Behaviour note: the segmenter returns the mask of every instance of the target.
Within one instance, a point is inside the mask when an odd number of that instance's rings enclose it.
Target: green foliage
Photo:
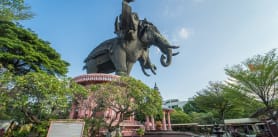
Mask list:
[[[171,123],[176,124],[185,123],[189,123],[191,120],[190,116],[182,111],[183,110],[174,110],[171,114]]]
[[[238,90],[237,88],[226,85],[220,82],[210,82],[208,87],[199,92],[197,96],[189,101],[184,107],[187,113],[192,116],[192,121],[190,122],[200,122],[205,124],[210,122],[212,123],[216,122],[219,123],[223,123],[223,120],[229,118],[237,118],[248,117],[253,113],[259,108],[261,108],[261,103],[254,99],[247,96]]]
[[[141,137],[145,134],[145,130],[142,128],[140,128],[135,132]]]
[[[34,32],[25,29],[21,26],[8,21],[2,21],[2,15],[1,13],[0,28],[0,103],[0,119],[13,119],[20,125],[11,130],[10,135],[14,134],[16,136],[25,136],[26,132],[20,131],[22,125],[33,123],[32,132],[37,136],[46,136],[47,126],[44,121],[48,121],[49,119],[64,118],[68,117],[68,112],[74,94],[84,95],[86,93],[83,88],[64,76],[67,72],[68,63],[61,59],[60,55],[52,48],[51,48],[49,43],[39,38]],[[24,2],[22,1],[13,1],[17,4],[16,2]],[[0,2],[9,2],[4,0]]]
[[[147,92],[144,94],[144,98],[142,103],[139,107],[139,112],[144,114],[145,115],[149,115],[149,116],[153,115],[153,116],[161,114],[162,110],[162,98],[159,92],[155,90],[151,89],[144,92]]]
[[[193,100],[195,99],[191,99],[188,101],[187,102],[183,107],[183,110],[184,112],[189,114],[190,113],[195,112],[199,112],[197,113],[202,112],[203,112],[197,105],[195,101]]]
[[[257,55],[246,60],[241,64],[235,65],[231,67],[226,68],[225,70],[227,75],[231,77],[229,84],[231,86],[237,89],[251,97],[256,97],[256,98],[261,100],[269,113],[270,117],[273,114],[271,109],[275,108],[274,102],[277,100],[277,94],[278,72],[278,57],[275,52],[276,52],[276,50],[272,50],[270,51],[264,55]]]
[[[31,132],[31,134],[42,137],[46,137],[47,135],[48,129],[50,125],[50,122],[47,120],[43,120],[45,121],[41,121],[39,124],[35,124],[32,129]],[[30,136],[30,133],[29,134]]]
[[[189,115],[191,118],[191,123],[207,124],[211,124],[217,121],[215,118],[213,113],[209,112],[204,113],[204,112],[199,113],[195,112],[190,113]]]
[[[8,69],[16,75],[23,75],[29,72],[45,72],[52,75],[64,76],[67,72],[67,68],[70,64],[63,60],[62,60],[60,55],[54,49],[50,47],[50,43],[43,40],[39,38],[35,33],[11,22],[0,21],[0,63],[3,67]]]
[[[20,137],[24,137],[28,136],[31,130],[32,126],[32,124],[27,124],[20,126],[16,126],[13,130],[13,132],[7,133],[6,136],[8,137],[9,136]]]
[[[103,119],[91,118],[88,119],[87,117],[85,120],[85,127],[83,135],[86,137],[97,137],[99,134],[100,129],[103,127],[105,127],[105,121]]]
[[[29,19],[33,17],[33,13],[30,12],[30,7],[24,4],[24,0],[0,0],[0,21],[11,21],[24,20]]]
[[[41,123],[37,124],[23,124],[10,126],[13,127],[7,131],[4,136],[5,137],[23,137],[32,136],[41,137],[45,137],[47,136],[47,132],[49,127],[49,122],[47,121],[41,121]]]
[[[26,124],[32,123],[34,126],[32,131],[38,134],[45,134],[47,131],[47,124],[43,121],[47,121],[50,119],[58,119],[67,118],[72,99],[76,93],[82,95],[86,94],[86,90],[82,87],[78,85],[74,82],[67,78],[62,78],[58,79],[51,75],[45,73],[41,73],[31,72],[23,76],[15,76],[7,71],[2,74],[0,78],[0,82],[4,81],[6,84],[1,86],[1,95],[0,100],[4,102],[1,103],[0,109],[2,109],[5,114],[9,116],[9,118],[15,120],[20,126]],[[19,133],[20,134],[22,133],[17,130],[21,128],[16,128],[12,130],[13,134]]]
[[[108,83],[93,85],[91,88],[98,98],[98,101],[102,101],[103,106],[108,106],[112,104],[103,104],[106,103],[111,103],[111,100],[120,104],[128,105],[125,107],[135,108],[131,110],[134,111],[134,110],[138,110],[144,114],[151,115],[155,115],[161,112],[162,99],[159,92],[150,88],[140,81],[130,77],[125,77],[121,76],[120,81],[113,81]],[[103,90],[100,93],[99,90]],[[132,98],[132,103],[131,101]]]
[[[222,83],[218,82],[210,82],[208,87],[200,92],[199,91],[197,98],[196,96],[195,101],[199,108],[200,108],[206,112],[212,112],[218,119],[223,121],[224,119],[225,113],[232,109],[233,107],[233,105],[229,99],[230,98],[226,96],[226,92],[225,87]]]
[[[29,121],[33,123],[40,123],[40,120],[47,120],[51,118],[62,118],[67,114],[71,99],[76,92],[83,91],[81,87],[74,85],[77,84],[67,79],[57,79],[56,77],[42,73],[29,73],[23,76],[16,76],[14,86],[12,89],[7,91],[10,96],[8,102],[10,113],[18,112],[18,114],[23,114],[17,117],[19,122],[21,118],[25,118],[24,121]]]
[[[10,73],[5,72],[5,69],[1,67],[1,63],[0,66],[0,103],[1,101],[0,106],[0,119],[4,120],[8,120],[11,119],[11,116],[10,116],[6,113],[5,112],[7,105],[7,103],[6,105],[8,98],[9,100],[9,96],[10,95],[6,94],[6,92],[10,86],[10,82],[13,78],[12,79],[12,74]]]
[[[229,112],[225,114],[225,118],[231,118],[229,119],[236,118],[249,117],[260,108],[264,107],[263,106],[263,104],[255,99],[253,98],[251,98],[245,94],[241,92],[237,89],[232,87],[226,86],[225,89],[225,97],[229,100],[230,100],[232,107],[230,111],[229,109]]]

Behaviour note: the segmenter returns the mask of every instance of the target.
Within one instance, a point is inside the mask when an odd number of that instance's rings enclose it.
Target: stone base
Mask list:
[[[143,137],[198,137],[200,136],[189,132],[185,132],[169,131],[147,131]]]

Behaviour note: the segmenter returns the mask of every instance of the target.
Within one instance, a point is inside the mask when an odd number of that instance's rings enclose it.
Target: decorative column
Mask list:
[[[167,111],[168,117],[168,130],[172,130],[171,126],[170,115],[170,111]]]
[[[165,111],[163,109],[163,117],[162,126],[162,130],[167,130],[166,124]]]
[[[133,112],[129,119],[131,121],[129,122],[134,122],[135,116],[134,112]]]
[[[154,117],[152,115],[151,118],[152,126],[151,130],[155,130],[155,126]]]
[[[146,130],[150,130],[150,126],[149,125],[150,121],[149,120],[149,116],[146,116],[146,120],[145,124],[146,128],[145,126]]]
[[[75,101],[72,105],[71,110],[69,117],[71,119],[73,119],[75,117],[76,111],[76,106],[77,108]]]

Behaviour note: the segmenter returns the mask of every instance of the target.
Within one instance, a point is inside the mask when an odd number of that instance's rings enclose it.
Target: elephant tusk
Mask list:
[[[179,46],[170,46],[167,48],[175,49],[179,48]]]
[[[172,56],[175,56],[179,54],[181,52],[175,52],[177,53],[173,53]]]

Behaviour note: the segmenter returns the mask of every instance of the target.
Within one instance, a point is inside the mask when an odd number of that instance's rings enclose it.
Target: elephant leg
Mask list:
[[[112,57],[110,57],[115,67],[116,71],[116,73],[115,71],[116,75],[128,75],[127,71],[126,60],[126,54],[124,50],[120,48],[116,50],[114,50],[114,51],[110,56]]]
[[[133,62],[127,62],[127,74],[130,75],[131,70],[134,64]]]
[[[87,62],[86,63],[86,69],[87,67],[86,71],[87,69],[87,74],[92,73],[97,73],[98,71],[97,67],[96,60],[92,60],[94,59],[90,60]]]

